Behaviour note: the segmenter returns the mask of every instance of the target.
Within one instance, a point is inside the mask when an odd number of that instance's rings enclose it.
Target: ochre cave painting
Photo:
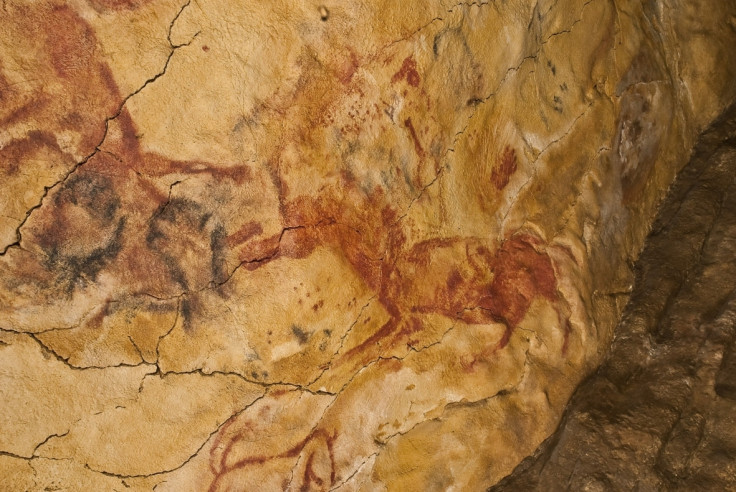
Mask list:
[[[38,245],[37,265],[20,265],[22,283],[34,284],[41,290],[71,297],[74,291],[93,288],[103,274],[115,285],[114,297],[101,308],[95,321],[115,311],[115,300],[135,296],[180,297],[179,312],[185,332],[197,329],[200,292],[209,288],[224,297],[232,296],[227,283],[238,269],[238,276],[280,260],[306,258],[318,248],[330,248],[341,253],[388,314],[389,320],[360,342],[335,355],[326,370],[342,369],[350,375],[398,347],[414,348],[423,329],[422,316],[430,313],[476,325],[503,324],[506,330],[496,344],[476,347],[475,352],[457,355],[464,370],[472,372],[506,345],[536,299],[549,302],[559,314],[559,326],[564,332],[563,356],[567,346],[569,308],[558,288],[556,265],[544,240],[528,232],[517,232],[498,242],[492,238],[458,237],[412,241],[402,221],[405,208],[397,206],[397,194],[407,203],[426,185],[424,168],[438,175],[444,155],[431,143],[422,144],[422,135],[411,115],[393,123],[393,107],[377,108],[371,118],[398,125],[416,152],[415,173],[395,165],[396,179],[404,183],[401,189],[362,179],[337,157],[324,186],[314,188],[314,195],[293,193],[295,178],[288,178],[296,166],[310,166],[309,155],[295,162],[285,156],[295,141],[298,148],[324,148],[323,130],[332,126],[335,114],[343,110],[335,100],[363,95],[354,75],[361,61],[350,50],[326,67],[307,57],[300,61],[303,72],[293,94],[275,96],[254,109],[250,121],[267,112],[284,127],[283,139],[269,148],[264,166],[242,164],[223,166],[215,163],[172,160],[141,149],[132,117],[124,107],[110,123],[107,137],[94,155],[51,191],[24,228],[23,242]],[[338,431],[317,427],[299,443],[288,446],[279,454],[237,458],[239,447],[250,445],[241,432],[220,443],[229,427],[225,426],[218,435],[210,465],[214,480],[209,490],[219,490],[228,473],[273,460],[302,457],[304,485],[322,489],[335,483],[333,447]],[[237,188],[264,171],[276,190],[281,232],[263,235],[267,226],[251,219],[228,231],[220,209],[195,194],[173,194],[177,186],[190,178],[201,178],[205,184]],[[94,50],[83,43],[66,42],[63,53],[55,54],[56,77],[64,79],[76,70],[68,59],[86,60]],[[506,145],[487,185],[501,191],[518,167],[515,149]],[[399,65],[391,81],[417,91],[422,81],[414,59],[407,56]],[[100,98],[123,102],[105,63],[99,60],[86,66],[90,79],[105,80],[111,94]],[[90,40],[91,27],[65,8],[69,31]],[[31,158],[38,146],[15,143],[13,164]],[[28,134],[28,140],[56,150],[54,137],[39,132]],[[129,8],[142,2],[93,2],[97,6]],[[102,138],[97,127],[88,130],[84,139],[99,143]],[[340,129],[345,136],[361,130],[356,121]],[[44,108],[22,107],[28,119]]]
[[[287,490],[290,482],[301,481],[300,490],[327,490],[336,484],[336,468],[334,446],[337,432],[330,433],[323,429],[314,429],[303,438],[281,453],[273,455],[251,454],[249,443],[258,438],[257,430],[250,422],[231,418],[222,428],[215,438],[209,458],[209,470],[213,477],[208,488],[208,492],[216,492],[222,490],[230,490],[232,486],[243,485],[242,478],[238,473],[247,473],[249,468],[291,460],[301,457],[303,464],[300,477],[285,478],[280,485],[283,490]],[[263,407],[257,418],[266,418],[270,407]],[[287,392],[274,392],[272,395],[278,403],[278,398]]]
[[[522,233],[512,235],[491,251],[491,241],[475,238],[429,239],[410,246],[398,219],[398,214],[379,187],[367,195],[350,177],[342,176],[341,187],[358,205],[348,206],[343,199],[323,194],[317,197],[301,196],[291,202],[282,202],[282,223],[287,225],[281,233],[254,240],[264,228],[252,221],[228,235],[216,212],[190,198],[173,198],[157,190],[149,177],[207,172],[231,181],[234,186],[248,178],[247,168],[220,169],[203,163],[176,162],[140,151],[128,114],[124,110],[119,119],[128,123],[118,150],[100,152],[62,184],[39,212],[33,235],[44,254],[44,265],[55,274],[56,282],[65,292],[91,284],[105,267],[126,278],[135,288],[122,296],[152,293],[175,295],[188,292],[189,302],[196,303],[196,290],[212,287],[226,295],[221,287],[233,272],[226,271],[226,250],[239,250],[240,267],[251,271],[283,258],[306,258],[318,247],[338,248],[375,295],[392,318],[374,334],[342,356],[361,359],[357,364],[377,357],[377,342],[413,344],[411,334],[422,329],[414,313],[435,313],[477,324],[503,323],[507,329],[498,347],[504,347],[536,297],[560,305],[554,266],[540,238]],[[185,325],[191,323],[192,313],[182,310]],[[125,190],[126,205],[121,205],[120,188]],[[565,309],[560,307],[561,326],[565,325]],[[145,169],[145,174],[137,174],[134,169]]]
[[[467,372],[475,372],[479,364],[487,363],[494,353],[508,344],[512,331],[522,320],[534,299],[540,296],[557,306],[560,302],[553,264],[548,255],[536,251],[542,244],[532,236],[518,234],[503,243],[494,255],[478,241],[463,239],[427,241],[418,244],[386,274],[392,281],[380,284],[378,297],[391,314],[391,319],[377,331],[344,354],[338,354],[330,366],[334,370],[349,363],[347,374],[355,374],[403,343],[411,347],[422,330],[422,321],[413,314],[436,313],[471,324],[504,323],[507,328],[496,345],[478,346],[477,350],[457,355],[459,368]],[[339,470],[345,470],[343,457],[338,468],[334,449],[341,436],[340,426],[349,428],[352,423],[339,417],[325,418],[326,412],[309,434],[297,443],[283,442],[281,451],[273,454],[259,453],[259,447],[253,445],[258,435],[252,420],[262,419],[259,412],[249,412],[230,419],[220,432],[210,451],[209,462],[213,478],[208,490],[212,492],[229,490],[237,484],[247,483],[257,467],[266,465],[289,470],[280,486],[285,490],[300,483],[299,490],[328,490],[335,486],[337,478],[346,478]],[[417,284],[416,280],[443,266],[451,268],[444,285],[431,285],[432,295],[408,307],[402,304]],[[454,266],[433,264],[432,257],[444,249],[465,249],[464,273]],[[400,361],[387,357],[378,372],[392,373],[401,370]],[[559,307],[560,327],[564,327],[563,357],[567,349],[570,325]],[[279,398],[286,392],[278,391],[269,395],[272,405],[279,405]],[[384,392],[372,397],[394,398],[387,385]],[[367,396],[360,400],[363,406],[372,406]],[[403,276],[401,268],[411,269],[411,275]],[[464,309],[468,305],[476,306],[476,309]],[[463,257],[463,253],[456,252],[454,256]]]
[[[376,342],[387,337],[410,344],[412,332],[421,330],[421,325],[411,314],[433,312],[478,323],[501,322],[508,328],[499,344],[502,348],[536,297],[559,303],[554,268],[541,240],[528,234],[513,234],[499,245],[477,238],[442,238],[410,244],[401,228],[399,212],[382,185],[368,189],[346,170],[340,171],[337,186],[327,187],[318,196],[287,197],[289,183],[282,176],[284,143],[275,146],[268,171],[279,193],[282,233],[255,240],[264,231],[260,223],[250,221],[229,235],[216,213],[194,199],[164,193],[156,179],[170,175],[208,175],[237,187],[258,171],[249,165],[222,167],[210,163],[173,161],[141,150],[133,121],[125,107],[113,121],[119,129],[115,139],[108,136],[104,146],[54,190],[34,218],[32,235],[44,254],[44,265],[56,274],[56,284],[67,291],[93,283],[106,267],[135,287],[122,295],[136,295],[153,292],[175,295],[225,283],[231,273],[226,270],[226,250],[238,251],[242,267],[253,270],[280,258],[306,258],[317,246],[332,246],[340,250],[390,314],[391,320],[362,344],[351,349],[345,356],[369,352]],[[315,67],[312,59],[302,62],[304,73],[292,97],[264,102],[252,113],[285,112],[285,108],[300,106],[300,95],[312,99],[316,85],[323,88],[318,112],[309,107],[301,116],[305,119],[284,130],[309,145],[317,143],[318,131],[305,131],[315,122],[320,129],[330,126],[328,115],[337,111],[333,96],[339,89],[349,94],[361,91],[352,77],[360,64],[350,49],[345,58],[327,67]],[[68,8],[57,7],[54,11],[62,14],[64,43],[48,42],[55,50],[52,59],[58,78],[75,77],[79,68],[64,60],[83,59],[89,77],[111,87],[111,100],[122,100],[108,68],[101,60],[87,61],[94,39],[91,27]],[[492,171],[491,184],[501,190],[517,167],[515,149],[506,146]],[[416,88],[421,80],[415,59],[406,56],[391,81]],[[409,116],[403,123],[421,161],[439,158],[425,153]],[[437,279],[430,270],[448,267],[445,281],[417,291],[419,279]],[[436,253],[447,249],[457,266],[443,264]],[[336,88],[323,90],[326,75],[337,81]],[[133,7],[136,2],[112,2],[109,6]],[[411,190],[421,187],[419,176],[411,180]],[[13,161],[17,165],[24,157],[22,149]],[[76,44],[69,33],[86,41]],[[145,230],[143,242],[137,239]]]
[[[77,286],[95,282],[98,274],[109,261],[117,256],[122,246],[123,234],[126,218],[120,215],[120,201],[108,177],[94,174],[85,176],[77,174],[70,177],[53,197],[53,203],[48,212],[49,223],[44,232],[38,239],[38,244],[45,253],[47,266],[55,271],[59,272],[58,281],[68,293]],[[75,232],[82,233],[84,230],[88,240],[82,243]]]
[[[514,149],[508,146],[505,146],[498,165],[493,168],[491,177],[491,181],[496,188],[499,191],[505,188],[514,172],[517,170],[517,162],[516,153]]]

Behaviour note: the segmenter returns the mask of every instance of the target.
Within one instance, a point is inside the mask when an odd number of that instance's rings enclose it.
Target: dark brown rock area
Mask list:
[[[570,402],[559,429],[533,455],[520,464],[512,474],[490,490],[498,491],[513,490],[736,490],[736,107],[732,107],[701,137],[690,162],[679,175],[661,209],[636,268],[636,281],[628,307],[617,329],[609,355],[597,372],[580,385]]]

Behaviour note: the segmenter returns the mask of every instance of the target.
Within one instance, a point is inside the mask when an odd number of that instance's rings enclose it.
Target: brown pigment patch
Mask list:
[[[481,301],[481,307],[488,312],[493,319],[506,324],[507,329],[499,345],[502,349],[508,342],[512,331],[522,320],[535,298],[540,296],[554,303],[557,299],[556,286],[556,278],[550,257],[546,254],[537,252],[532,245],[534,241],[529,240],[524,236],[515,236],[503,243],[494,260],[494,279]]]
[[[517,170],[517,159],[515,150],[507,145],[500,156],[497,165],[492,169],[491,180],[496,189],[500,191],[509,183],[511,175]]]
[[[409,131],[417,154],[420,158],[424,158],[425,153],[420,143],[410,117],[408,117],[404,122],[405,126]]]
[[[401,68],[392,76],[391,82],[395,83],[400,80],[405,79],[408,84],[414,87],[417,87],[421,80],[416,68],[417,68],[416,62],[411,55],[404,60]]]
[[[245,224],[236,232],[228,236],[227,243],[229,247],[244,243],[253,237],[263,233],[263,229],[260,223],[252,221]]]
[[[126,10],[134,10],[150,2],[150,0],[88,0],[96,10],[100,11],[111,10],[117,11]]]

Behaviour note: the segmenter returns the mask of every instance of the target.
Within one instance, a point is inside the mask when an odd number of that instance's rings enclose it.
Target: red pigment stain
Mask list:
[[[425,155],[424,151],[419,141],[415,130],[410,117],[403,122],[409,131],[411,136],[414,143],[415,150],[417,154],[422,159]]]
[[[544,250],[543,242],[534,236],[518,234],[501,243],[498,250],[492,253],[485,247],[466,240],[445,238],[426,241],[415,245],[397,265],[382,271],[379,289],[379,299],[391,317],[375,332],[345,354],[337,364],[356,357],[361,360],[372,357],[396,343],[413,339],[424,327],[412,313],[438,313],[453,318],[458,318],[472,324],[502,323],[507,327],[499,342],[467,356],[462,368],[472,371],[476,363],[486,359],[509,343],[512,334],[529,310],[534,299],[541,297],[554,304],[563,327],[565,322],[563,312],[557,305],[561,300],[557,292],[557,281],[551,257]],[[413,281],[403,274],[404,267],[408,267],[416,275],[420,276],[438,268],[432,252],[446,248],[457,248],[464,243],[466,250],[473,252],[472,270],[463,275],[456,267],[449,268],[446,280],[437,285],[432,298],[418,298],[412,292]],[[482,280],[490,270],[493,274],[492,279]],[[477,310],[463,311],[468,307],[477,306]]]
[[[502,190],[508,183],[512,174],[517,170],[517,159],[515,150],[507,145],[501,155],[498,164],[492,171],[491,180],[497,190]]]
[[[234,445],[244,440],[244,433],[237,434],[231,438],[225,447],[220,459],[216,460],[214,453],[221,445],[221,437],[228,428],[229,424],[221,430],[216,439],[210,456],[209,467],[215,476],[208,490],[214,492],[220,489],[220,483],[227,474],[250,466],[261,465],[275,460],[293,458],[299,455],[309,443],[317,439],[324,442],[330,461],[330,486],[334,485],[336,476],[334,449],[334,442],[337,437],[337,433],[330,434],[323,429],[315,430],[291,448],[281,453],[273,455],[262,455],[245,458],[228,464],[228,459],[233,450]],[[314,453],[310,453],[304,475],[304,484],[308,487],[310,483],[323,483],[323,481],[313,470]]]
[[[39,149],[47,148],[61,153],[61,149],[52,133],[35,130],[31,130],[24,139],[12,140],[10,143],[0,150],[0,162],[8,163],[6,170],[7,174],[12,175],[16,174],[19,170],[19,166],[23,161],[24,156],[31,154]]]
[[[16,122],[33,116],[33,115],[42,111],[47,107],[51,100],[49,97],[43,94],[35,94],[35,97],[11,112],[5,117],[3,119],[1,123],[4,125],[9,125]],[[5,80],[0,80],[0,85],[9,88],[10,84]],[[5,94],[0,96],[1,100]]]
[[[260,223],[251,221],[245,224],[236,232],[227,237],[227,243],[229,247],[244,243],[251,238],[262,233],[263,229]]]
[[[446,284],[448,292],[455,291],[457,287],[462,283],[462,277],[460,273],[457,269],[453,269],[451,273],[447,279]]]
[[[306,465],[304,473],[304,479],[302,487],[302,490],[309,490],[309,484],[313,482],[321,488],[323,484],[323,480],[314,472],[313,468],[314,454],[310,454],[308,459]]]
[[[93,68],[96,63],[89,54],[94,52],[94,35],[89,25],[83,21],[68,7],[59,6],[53,9],[53,17],[47,26],[49,30],[47,43],[52,64],[58,76],[64,79],[72,79]]]
[[[338,78],[343,85],[348,85],[352,81],[353,77],[357,70],[359,65],[359,61],[357,56],[351,49],[349,59],[344,60],[342,64],[339,68],[337,72]]]
[[[540,296],[552,302],[557,301],[556,279],[551,260],[548,255],[537,252],[529,241],[523,236],[517,236],[504,242],[494,258],[494,279],[480,303],[480,307],[488,311],[493,319],[506,325],[506,330],[499,344],[499,349],[506,346],[514,329],[522,320],[535,297]]]
[[[208,52],[210,49],[207,45],[204,45],[203,44],[202,49],[204,52]]]
[[[392,76],[391,82],[395,83],[400,80],[405,79],[410,86],[417,87],[420,81],[420,77],[416,69],[417,66],[415,61],[411,55],[404,60],[401,68]]]

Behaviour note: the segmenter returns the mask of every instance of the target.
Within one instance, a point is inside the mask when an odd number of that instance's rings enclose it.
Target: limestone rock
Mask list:
[[[735,373],[736,269],[733,262],[736,245],[736,138],[736,106],[732,107],[701,139],[691,161],[678,177],[663,206],[637,265],[636,284],[610,350],[600,369],[576,390],[559,428],[538,451],[492,490],[733,490],[736,486],[736,425],[736,396],[733,391]]]
[[[601,361],[631,288],[632,268],[661,197],[687,158],[697,134],[736,96],[734,1],[659,2],[588,0],[477,2],[267,2],[139,0],[5,1],[0,29],[0,306],[2,399],[0,461],[5,489],[268,490],[473,490],[488,487],[506,475],[553,431],[575,386]]]

